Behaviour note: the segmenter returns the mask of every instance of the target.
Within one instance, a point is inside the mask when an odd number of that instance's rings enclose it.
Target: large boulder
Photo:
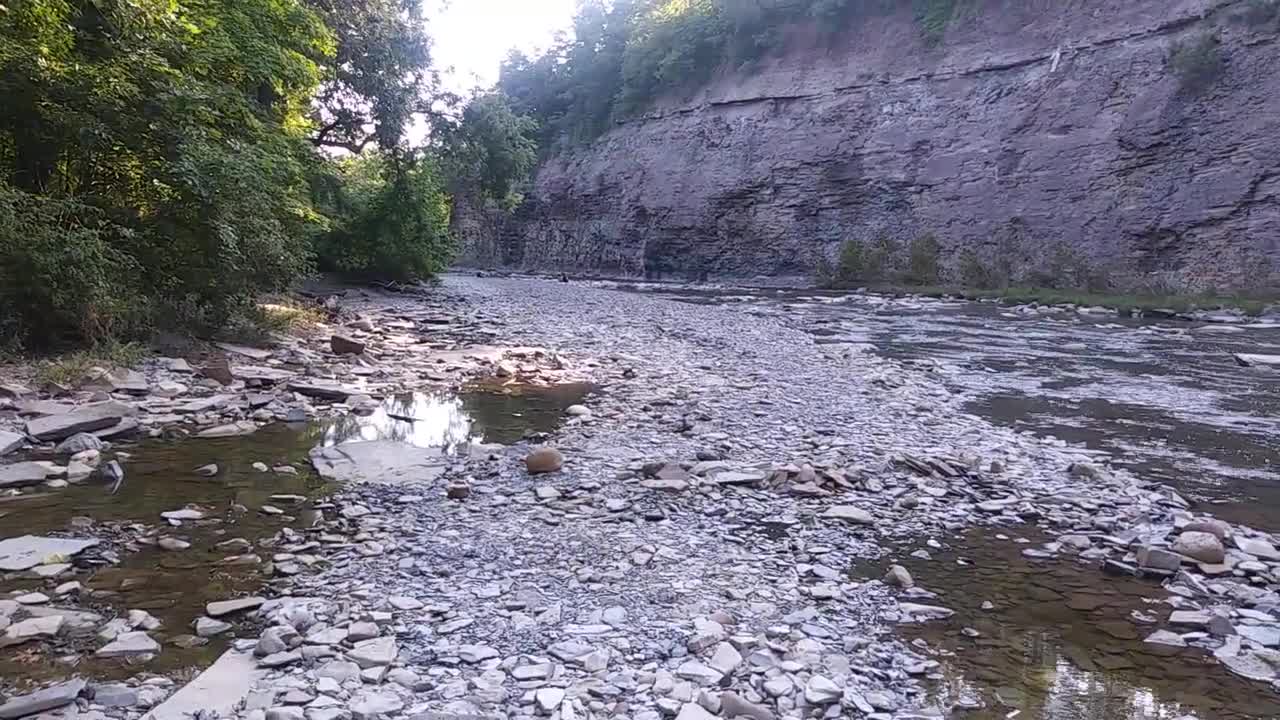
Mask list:
[[[336,334],[331,337],[330,342],[331,350],[336,354],[361,354],[365,352],[366,348],[365,343],[343,335]]]
[[[540,447],[527,454],[525,461],[527,470],[531,474],[539,474],[555,472],[562,468],[564,461],[562,453],[557,449],[549,447]]]
[[[1212,564],[1218,564],[1223,562],[1225,558],[1225,548],[1217,536],[1209,532],[1189,531],[1180,534],[1176,539],[1172,548],[1174,552],[1191,558],[1201,563]]]

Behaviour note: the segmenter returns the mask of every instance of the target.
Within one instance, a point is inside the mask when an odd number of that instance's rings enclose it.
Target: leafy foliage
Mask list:
[[[93,343],[141,335],[157,325],[210,333],[252,313],[259,293],[285,288],[313,267],[318,246],[325,265],[408,280],[440,270],[448,254],[447,209],[436,161],[409,147],[412,126],[439,97],[418,0],[22,0],[0,4],[0,225],[0,332],[12,342],[36,349],[72,341]],[[519,170],[528,148],[519,148],[515,158],[493,160],[489,185],[500,186],[502,172]],[[338,148],[371,156],[341,162],[316,148]]]
[[[450,258],[451,248],[448,235],[449,203],[435,159],[422,154],[409,158],[390,158],[384,155],[369,155],[351,158],[343,162],[329,182],[326,213],[341,219],[316,242],[321,268],[341,272],[354,277],[373,277],[404,281],[411,281],[431,276],[444,268]]]
[[[508,209],[515,208],[522,199],[518,189],[529,178],[537,159],[537,124],[531,117],[515,114],[505,96],[494,92],[474,97],[467,105],[458,124],[447,128],[444,143],[450,178],[455,185],[477,190],[485,197]]]
[[[687,92],[706,84],[718,68],[748,65],[779,51],[786,44],[788,31],[799,26],[829,37],[854,24],[859,18],[898,11],[911,12],[920,23],[926,41],[940,40],[960,0],[613,0],[584,0],[576,17],[572,35],[563,37],[541,57],[531,58],[516,52],[504,63],[499,87],[519,114],[529,114],[540,124],[542,148],[588,141],[605,132],[613,123],[646,111],[660,97]]]
[[[908,250],[907,270],[904,279],[908,284],[921,285],[932,285],[937,283],[940,277],[939,268],[939,259],[941,248],[934,234],[927,233],[913,238]]]

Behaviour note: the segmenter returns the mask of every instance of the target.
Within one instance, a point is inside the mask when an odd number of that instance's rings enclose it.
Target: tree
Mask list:
[[[451,179],[459,189],[475,188],[483,195],[510,209],[521,202],[518,188],[526,182],[537,160],[537,124],[531,117],[516,114],[505,97],[495,93],[477,95],[464,109],[460,122],[449,130],[444,138],[445,152],[449,162]]]

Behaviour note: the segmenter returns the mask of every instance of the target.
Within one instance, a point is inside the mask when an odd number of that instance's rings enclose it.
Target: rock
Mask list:
[[[1275,647],[1280,646],[1280,626],[1272,625],[1236,625],[1235,630],[1238,635],[1266,647]]]
[[[347,653],[347,657],[356,663],[362,668],[390,665],[394,662],[399,652],[398,645],[393,637],[381,637],[357,643],[352,650]]]
[[[46,603],[50,601],[50,597],[42,593],[36,592],[19,595],[13,598],[16,602],[22,605],[37,605]]]
[[[107,707],[131,707],[138,704],[139,699],[137,690],[126,685],[116,683],[93,686],[93,703]]]
[[[89,450],[102,450],[105,444],[95,435],[87,433],[77,433],[62,441],[55,447],[55,453],[61,455],[72,455]]]
[[[688,702],[682,706],[675,720],[720,720],[717,716],[711,713],[695,702]]]
[[[252,421],[244,420],[231,423],[223,424],[201,430],[195,434],[196,437],[206,439],[236,437],[252,434],[258,430],[257,424]]]
[[[28,570],[39,565],[58,563],[98,544],[98,540],[87,540],[56,538],[26,535],[19,537],[0,540],[0,571],[8,572]]]
[[[161,517],[167,520],[176,521],[191,521],[204,519],[205,515],[203,511],[193,508],[184,508],[180,510],[162,512]]]
[[[1207,532],[1185,531],[1176,538],[1172,547],[1173,551],[1203,563],[1214,564],[1223,562],[1225,555],[1225,549],[1217,536]]]
[[[196,636],[203,638],[210,638],[231,630],[233,626],[229,623],[208,617],[202,617],[196,620],[195,626]]]
[[[135,411],[133,407],[116,401],[107,401],[83,406],[65,414],[42,417],[29,421],[26,425],[27,434],[44,442],[60,440],[76,434],[105,429],[119,423],[122,418],[133,415]]]
[[[446,488],[446,496],[450,499],[458,500],[467,498],[471,495],[472,489],[470,485],[463,481],[453,481]]]
[[[1172,572],[1176,572],[1181,568],[1182,559],[1179,555],[1165,550],[1143,546],[1137,550],[1136,555],[1139,567]]]
[[[341,355],[344,354],[361,354],[365,352],[366,346],[364,343],[345,335],[333,334],[330,339],[330,347],[333,353]]]
[[[1144,639],[1145,643],[1179,647],[1186,647],[1186,642],[1179,634],[1164,630],[1158,630]]]
[[[348,636],[347,639],[353,642],[357,642],[371,639],[379,637],[380,631],[376,623],[368,622],[357,622],[350,625],[347,632]]]
[[[591,416],[591,411],[588,407],[578,404],[568,406],[565,411],[567,415],[571,416],[580,417]]]
[[[361,670],[360,666],[353,662],[338,660],[332,660],[315,671],[318,678],[327,678],[335,681],[341,683],[359,678]]]
[[[307,720],[304,708],[293,706],[279,706],[266,710],[265,715],[265,720]]]
[[[935,619],[945,619],[954,614],[953,610],[944,607],[911,603],[899,603],[899,611],[914,618]]]
[[[775,720],[775,714],[770,708],[762,704],[751,703],[734,692],[722,692],[719,697],[721,705],[720,714],[726,718],[748,717],[752,720]]]
[[[465,662],[475,664],[491,658],[498,657],[498,652],[490,646],[464,644],[459,647],[458,652],[458,656]]]
[[[258,660],[258,666],[265,668],[275,668],[284,667],[299,662],[303,659],[302,652],[295,650],[291,650],[267,655]]]
[[[1236,537],[1235,542],[1236,547],[1248,554],[1265,560],[1280,561],[1280,553],[1270,542],[1260,539]]]
[[[43,483],[51,474],[49,466],[43,463],[27,461],[0,466],[0,489],[28,487]]]
[[[562,468],[564,460],[563,456],[559,450],[549,447],[540,447],[529,453],[525,459],[527,471],[531,474],[538,474],[556,472]]]
[[[347,483],[371,480],[382,484],[397,483],[425,483],[443,474],[447,461],[439,448],[421,448],[393,441],[350,442],[339,446],[312,449],[310,456],[312,463],[318,473],[326,479]]]
[[[1229,524],[1217,519],[1207,518],[1191,522],[1181,529],[1184,532],[1207,532],[1214,535],[1224,541],[1232,535],[1231,528]]]
[[[1236,353],[1233,356],[1238,365],[1247,367],[1260,366],[1280,366],[1280,355],[1257,354],[1245,353]]]
[[[354,699],[350,706],[354,720],[373,720],[378,717],[399,712],[404,706],[403,701],[395,694],[388,692],[367,692]]]
[[[62,628],[64,621],[63,617],[55,615],[46,617],[35,617],[9,625],[0,636],[0,647],[19,645],[35,639],[56,637]]]
[[[883,579],[883,583],[893,586],[909,589],[915,586],[913,578],[907,570],[900,565],[894,564],[890,569]]]
[[[265,603],[265,599],[260,597],[250,597],[209,603],[206,607],[206,614],[211,617],[218,618],[231,614],[259,608]]]
[[[546,714],[550,714],[558,708],[564,699],[565,693],[564,689],[548,687],[538,689],[535,694],[535,700],[539,708]]]
[[[166,536],[161,538],[157,542],[157,546],[164,550],[175,552],[190,549],[191,543],[175,538]]]
[[[219,466],[213,463],[196,468],[194,472],[198,475],[205,477],[211,477],[216,476],[219,472]]]
[[[856,524],[873,524],[874,520],[870,513],[855,506],[851,505],[837,505],[829,508],[822,513],[822,517]]]
[[[96,652],[97,656],[107,658],[155,654],[161,652],[161,646],[144,631],[121,633],[116,639]]]
[[[292,628],[285,628],[277,626],[266,629],[261,635],[254,648],[254,655],[258,657],[264,657],[288,651],[290,647],[289,639],[296,636],[296,631]]]
[[[0,707],[0,720],[12,720],[60,708],[75,702],[88,683],[80,679],[75,679],[26,695],[12,697]]]
[[[743,661],[741,654],[736,649],[733,645],[727,642],[721,642],[716,647],[716,649],[709,663],[710,667],[724,675],[731,675]]]
[[[1202,628],[1209,624],[1211,617],[1209,613],[1201,611],[1191,611],[1179,610],[1171,613],[1168,622],[1173,625],[1184,625]]]
[[[131,629],[140,629],[150,631],[159,629],[162,625],[162,621],[152,615],[148,611],[136,609],[128,611],[127,623]]]
[[[26,441],[25,435],[6,431],[0,431],[0,457],[13,452],[23,447]]]
[[[404,596],[392,596],[388,598],[388,602],[393,608],[403,611],[409,611],[421,609],[425,606],[423,603],[415,598]]]
[[[723,674],[717,670],[704,664],[699,661],[690,659],[680,665],[675,674],[680,678],[690,680],[701,684],[712,685],[719,683]]]
[[[804,688],[804,697],[807,703],[818,705],[826,705],[838,702],[843,694],[843,690],[831,680],[821,675],[813,675],[806,684]]]

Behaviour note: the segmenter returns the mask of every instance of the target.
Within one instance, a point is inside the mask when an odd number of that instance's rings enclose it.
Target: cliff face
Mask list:
[[[1275,23],[1250,25],[1239,17],[1248,2],[1189,0],[987,0],[953,23],[943,43],[927,48],[909,14],[872,18],[830,44],[790,42],[796,49],[746,68],[727,70],[690,100],[668,104],[618,126],[594,143],[550,159],[539,169],[534,190],[516,216],[499,223],[459,208],[465,259],[473,263],[656,277],[809,277],[821,257],[833,258],[846,238],[869,242],[886,234],[902,243],[929,231],[942,243],[944,263],[954,266],[965,249],[987,262],[1006,262],[1024,274],[1068,253],[1128,286],[1255,287],[1271,283],[1280,269],[1280,44]],[[1194,43],[1208,33],[1217,33],[1222,67],[1201,92],[1190,92],[1167,59],[1176,43]]]

